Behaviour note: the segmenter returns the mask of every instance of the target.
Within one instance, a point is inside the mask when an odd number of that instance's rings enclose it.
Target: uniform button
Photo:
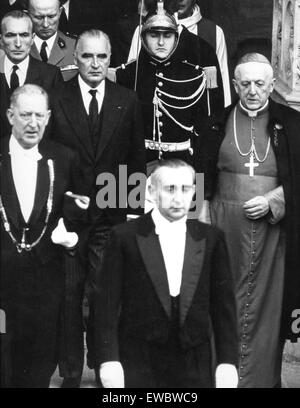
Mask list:
[[[160,87],[164,86],[163,85],[163,82],[159,82],[158,85]]]
[[[244,327],[248,327],[248,324],[245,324]],[[245,345],[242,346],[245,347]]]
[[[159,91],[157,95],[160,96],[161,96],[161,93]]]
[[[256,230],[253,230],[253,233],[256,233]]]
[[[253,241],[252,243],[254,246],[255,242],[255,241]]]
[[[160,132],[158,134],[160,138],[162,136],[162,132]]]
[[[247,302],[246,307],[248,308],[250,306]]]
[[[246,313],[245,316],[246,317],[250,316]]]
[[[159,73],[158,74],[159,77],[163,77],[163,73],[161,72]]]
[[[255,255],[256,253],[256,251],[252,251],[252,255]]]
[[[245,357],[245,355],[241,355],[241,358],[244,359]]]
[[[238,378],[241,380],[244,378],[241,376]]]
[[[242,369],[245,367],[243,365],[239,367]]]
[[[162,127],[163,125],[163,123],[161,122],[159,122],[159,126]]]

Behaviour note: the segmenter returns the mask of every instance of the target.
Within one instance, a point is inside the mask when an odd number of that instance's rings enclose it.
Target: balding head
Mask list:
[[[259,109],[265,105],[270,95],[274,88],[275,79],[273,77],[273,69],[268,59],[262,55],[257,53],[250,53],[243,56],[239,61],[235,69],[233,83],[236,91],[244,107],[250,110],[255,110]]]
[[[82,33],[79,37],[75,46],[74,61],[78,67],[80,76],[86,84],[87,83],[91,88],[96,88],[105,77],[106,77],[108,68],[110,63],[111,47],[109,37],[103,32],[99,30],[90,30]]]
[[[44,40],[47,40],[54,35],[55,35],[58,29],[59,20],[61,12],[59,0],[28,0],[28,11],[32,19],[34,31],[38,37]]]

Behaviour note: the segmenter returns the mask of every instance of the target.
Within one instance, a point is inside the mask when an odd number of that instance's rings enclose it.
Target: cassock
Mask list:
[[[269,131],[270,115],[268,103],[254,116],[239,104],[230,112],[225,130],[225,135],[219,150],[217,165],[218,175],[215,193],[211,202],[211,223],[224,230],[229,251],[231,265],[234,276],[238,315],[239,349],[239,386],[250,388],[269,388],[280,384],[283,341],[280,336],[285,272],[285,232],[283,228],[283,220],[286,214],[285,195],[289,196],[289,188],[284,180],[285,176],[278,165],[278,155],[283,155],[285,140],[279,133],[284,127],[281,122],[275,123],[272,136]],[[270,210],[266,216],[256,220],[247,219],[242,204],[256,196],[264,196],[269,200]]]

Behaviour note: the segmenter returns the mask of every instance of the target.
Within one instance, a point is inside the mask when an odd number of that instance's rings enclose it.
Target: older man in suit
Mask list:
[[[69,215],[63,212],[67,203],[66,192],[73,191],[77,181],[76,169],[77,165],[76,154],[65,147],[49,141],[40,145],[50,114],[47,94],[43,89],[35,85],[28,84],[16,89],[12,95],[10,107],[7,112],[8,118],[12,126],[12,131],[8,138],[1,139],[1,193],[0,197],[1,231],[1,288],[0,293],[1,309],[6,313],[6,335],[1,340],[1,363],[9,358],[10,362],[5,372],[1,372],[1,385],[11,387],[48,387],[57,363],[59,319],[64,286],[64,275],[62,267],[63,247],[75,254],[78,237],[76,233],[67,232],[61,217]]]
[[[34,41],[31,48],[30,54],[37,59],[59,67],[61,69],[64,79],[67,80],[76,75],[77,71],[76,66],[74,66],[74,60],[73,56],[75,44],[75,40],[58,29],[60,17],[62,10],[59,0],[28,0],[28,11],[33,23],[33,27],[35,34]]]
[[[20,11],[13,11],[6,14],[1,21],[1,36],[0,43],[5,54],[0,55],[0,80],[1,102],[0,120],[1,124],[1,136],[4,136],[10,129],[6,116],[6,110],[9,105],[9,100],[12,93],[18,86],[22,86],[25,83],[32,83],[41,86],[47,91],[64,81],[58,68],[37,60],[29,55],[33,40],[32,22],[27,13]]]
[[[75,61],[80,74],[53,91],[52,107],[53,117],[52,132],[53,138],[74,149],[80,154],[83,185],[85,192],[91,199],[91,205],[89,210],[90,228],[87,260],[88,289],[91,317],[88,328],[88,365],[92,368],[96,368],[92,351],[93,337],[89,329],[92,325],[94,281],[101,265],[102,252],[108,235],[112,226],[126,220],[127,209],[119,205],[118,196],[120,175],[127,182],[126,175],[122,173],[121,165],[126,166],[128,177],[134,173],[145,173],[145,159],[142,120],[137,98],[135,93],[111,82],[106,79],[107,70],[110,62],[111,48],[109,39],[106,34],[98,30],[90,30],[82,34],[78,39],[75,51]],[[114,204],[114,208],[98,208],[96,198],[99,188],[99,178],[108,173],[113,176],[116,183],[116,189],[113,194],[118,202]],[[82,365],[82,360],[76,368],[72,369],[70,375],[80,380]],[[79,340],[80,355],[77,360],[83,359],[83,343]],[[81,332],[78,337],[83,337]]]
[[[153,211],[136,220],[113,228],[104,256],[102,271],[98,274],[96,305],[96,333],[98,361],[101,365],[100,376],[104,387],[123,387],[125,374],[125,387],[169,387],[173,388],[204,387],[214,387],[214,376],[212,357],[212,336],[214,336],[217,368],[216,373],[216,387],[237,387],[237,372],[235,366],[237,359],[236,313],[234,295],[227,251],[222,232],[195,220],[187,220],[187,216],[195,190],[195,173],[192,167],[177,158],[161,162],[151,175],[150,193],[156,205]]]

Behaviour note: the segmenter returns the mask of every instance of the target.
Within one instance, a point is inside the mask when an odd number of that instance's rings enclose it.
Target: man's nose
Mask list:
[[[174,201],[178,203],[179,202],[181,202],[183,197],[183,193],[181,189],[178,189],[174,191],[174,193],[173,197]]]
[[[45,28],[49,26],[49,23],[48,18],[46,15],[43,19],[43,27],[45,27]]]
[[[250,93],[252,94],[256,94],[256,87],[254,82],[251,82],[250,87]]]
[[[15,46],[18,47],[22,46],[21,45],[21,39],[19,34],[17,34],[15,42]]]
[[[37,118],[35,113],[32,113],[29,120],[29,125],[32,127],[36,127],[37,123]]]
[[[100,63],[98,58],[99,57],[95,56],[94,55],[92,63],[93,67],[99,67]]]
[[[162,33],[159,35],[158,44],[160,45],[164,45],[164,35]]]

